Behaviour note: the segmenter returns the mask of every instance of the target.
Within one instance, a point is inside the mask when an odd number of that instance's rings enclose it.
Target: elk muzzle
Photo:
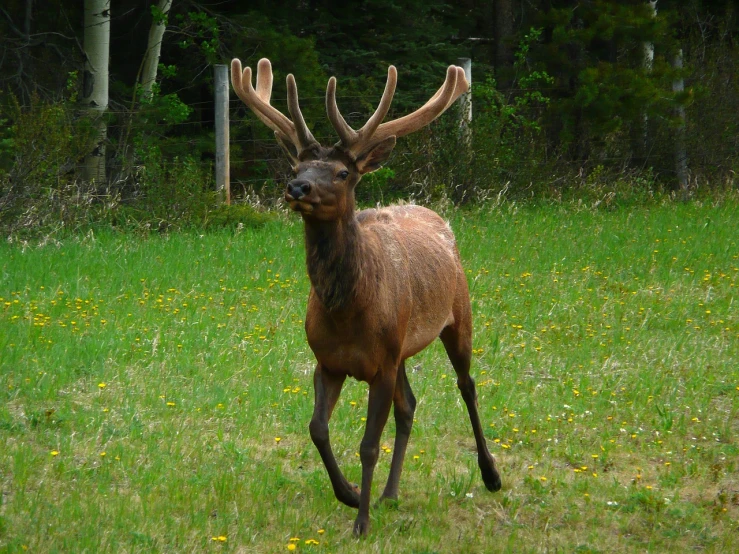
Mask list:
[[[298,201],[303,197],[309,194],[312,188],[309,181],[302,179],[296,179],[291,181],[287,184],[286,195],[286,200],[289,201],[293,200]]]
[[[311,212],[314,208],[313,204],[308,198],[313,188],[309,180],[302,179],[294,179],[287,184],[285,195],[285,200],[294,211]]]

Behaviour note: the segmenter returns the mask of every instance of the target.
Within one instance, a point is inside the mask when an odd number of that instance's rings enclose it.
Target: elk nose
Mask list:
[[[287,186],[287,195],[291,196],[294,200],[298,200],[302,197],[310,193],[311,189],[311,185],[308,181],[296,179],[297,180],[290,181]]]

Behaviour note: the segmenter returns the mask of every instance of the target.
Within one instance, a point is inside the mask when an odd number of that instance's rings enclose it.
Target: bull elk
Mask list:
[[[428,125],[469,88],[461,67],[449,66],[443,85],[423,107],[404,117],[383,123],[396,89],[397,71],[390,65],[386,85],[378,108],[361,129],[354,131],[340,114],[336,101],[336,78],[329,79],[325,102],[328,118],[341,140],[331,147],[322,147],[310,132],[301,113],[294,76],[287,75],[287,102],[291,119],[270,105],[273,73],[268,59],[258,61],[255,89],[252,85],[252,71],[235,58],[231,65],[232,85],[238,95],[262,122],[275,132],[276,138],[293,165],[294,178],[287,185],[284,198],[289,207],[303,217],[307,263],[311,286],[305,323],[307,340],[317,360],[314,376],[315,404],[309,427],[311,437],[323,461],[338,501],[358,509],[353,534],[364,535],[368,532],[371,486],[383,429],[393,405],[396,434],[388,481],[380,499],[397,499],[399,479],[417,404],[407,378],[405,362],[439,336],[457,375],[457,384],[468,411],[477,447],[479,465],[486,488],[497,492],[502,484],[485,440],[478,414],[476,388],[470,373],[472,326],[468,287],[453,233],[445,221],[433,211],[414,205],[392,206],[380,209],[355,210],[355,188],[363,174],[377,170],[388,158],[398,138]],[[340,470],[330,444],[328,423],[347,375],[369,384],[366,428],[359,450],[362,468],[361,489],[349,482]]]

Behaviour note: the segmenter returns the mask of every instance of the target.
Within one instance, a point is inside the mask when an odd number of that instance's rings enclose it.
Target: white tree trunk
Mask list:
[[[675,141],[674,145],[676,174],[679,188],[682,193],[683,197],[687,199],[688,193],[688,176],[687,155],[685,147],[685,125],[686,115],[684,106],[679,104],[676,111],[678,122],[678,127],[675,134]],[[680,48],[675,55],[673,62],[673,68],[680,70],[683,68],[683,52]],[[684,79],[680,77],[673,82],[673,92],[681,94],[684,90]]]
[[[643,43],[643,61],[644,67],[647,72],[651,72],[652,70],[654,58],[654,44],[648,41]],[[657,0],[651,0],[647,2],[651,10],[651,17],[656,19],[657,13]]]
[[[171,8],[172,0],[159,0],[155,12],[155,16],[148,35],[147,48],[142,64],[141,76],[140,80],[143,98],[150,98],[152,94],[152,87],[156,80],[157,72],[161,50],[161,46],[167,22],[167,16]]]
[[[643,67],[646,73],[648,74],[652,72],[654,57],[654,43],[648,41],[643,43],[642,47],[643,51]],[[645,158],[647,154],[649,144],[648,140],[649,118],[646,111],[642,113],[641,144],[639,145]],[[657,13],[657,0],[648,0],[648,4],[651,10],[651,17],[656,19]]]
[[[109,59],[110,33],[110,8],[111,0],[84,0],[84,48],[86,57],[81,102],[83,106],[95,120],[97,132],[93,149],[86,157],[84,163],[84,179],[101,183],[106,181],[105,145],[107,138],[107,127],[103,116],[108,107]]]

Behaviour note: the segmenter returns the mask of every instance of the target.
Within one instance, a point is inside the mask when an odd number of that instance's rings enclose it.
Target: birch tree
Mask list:
[[[147,39],[147,46],[137,74],[130,105],[130,111],[120,144],[120,148],[117,155],[122,164],[121,175],[128,175],[132,162],[130,142],[135,111],[141,101],[150,102],[154,95],[154,87],[157,76],[162,43],[168,20],[168,15],[172,5],[172,0],[158,0],[157,6],[151,6],[152,20]]]
[[[674,148],[675,168],[679,189],[686,200],[688,196],[688,174],[687,155],[685,145],[685,125],[686,115],[684,106],[678,97],[678,105],[676,109],[677,127],[674,137]],[[683,52],[680,47],[675,54],[672,62],[673,68],[679,71],[678,77],[673,82],[673,92],[679,97],[684,91],[684,80],[681,72],[683,68]]]
[[[109,59],[110,37],[110,8],[111,0],[84,0],[84,40],[85,64],[81,104],[94,120],[96,128],[95,141],[93,148],[85,158],[83,175],[86,180],[101,183],[106,180],[106,152],[107,126],[104,119],[104,115],[108,107]]]
[[[649,130],[649,117],[645,109],[642,114],[639,145],[639,149],[642,155],[646,158],[649,144],[648,140]],[[654,43],[651,41],[645,41],[642,45],[643,62],[642,61],[645,74],[648,75],[652,73],[654,61]],[[649,0],[647,3],[652,19],[657,18],[657,0]]]
[[[156,80],[157,72],[160,56],[162,42],[167,23],[167,18],[172,4],[172,0],[159,0],[156,6],[152,8],[153,20],[148,35],[147,48],[142,63],[139,81],[142,89],[142,99],[151,98],[152,94],[152,88]]]

